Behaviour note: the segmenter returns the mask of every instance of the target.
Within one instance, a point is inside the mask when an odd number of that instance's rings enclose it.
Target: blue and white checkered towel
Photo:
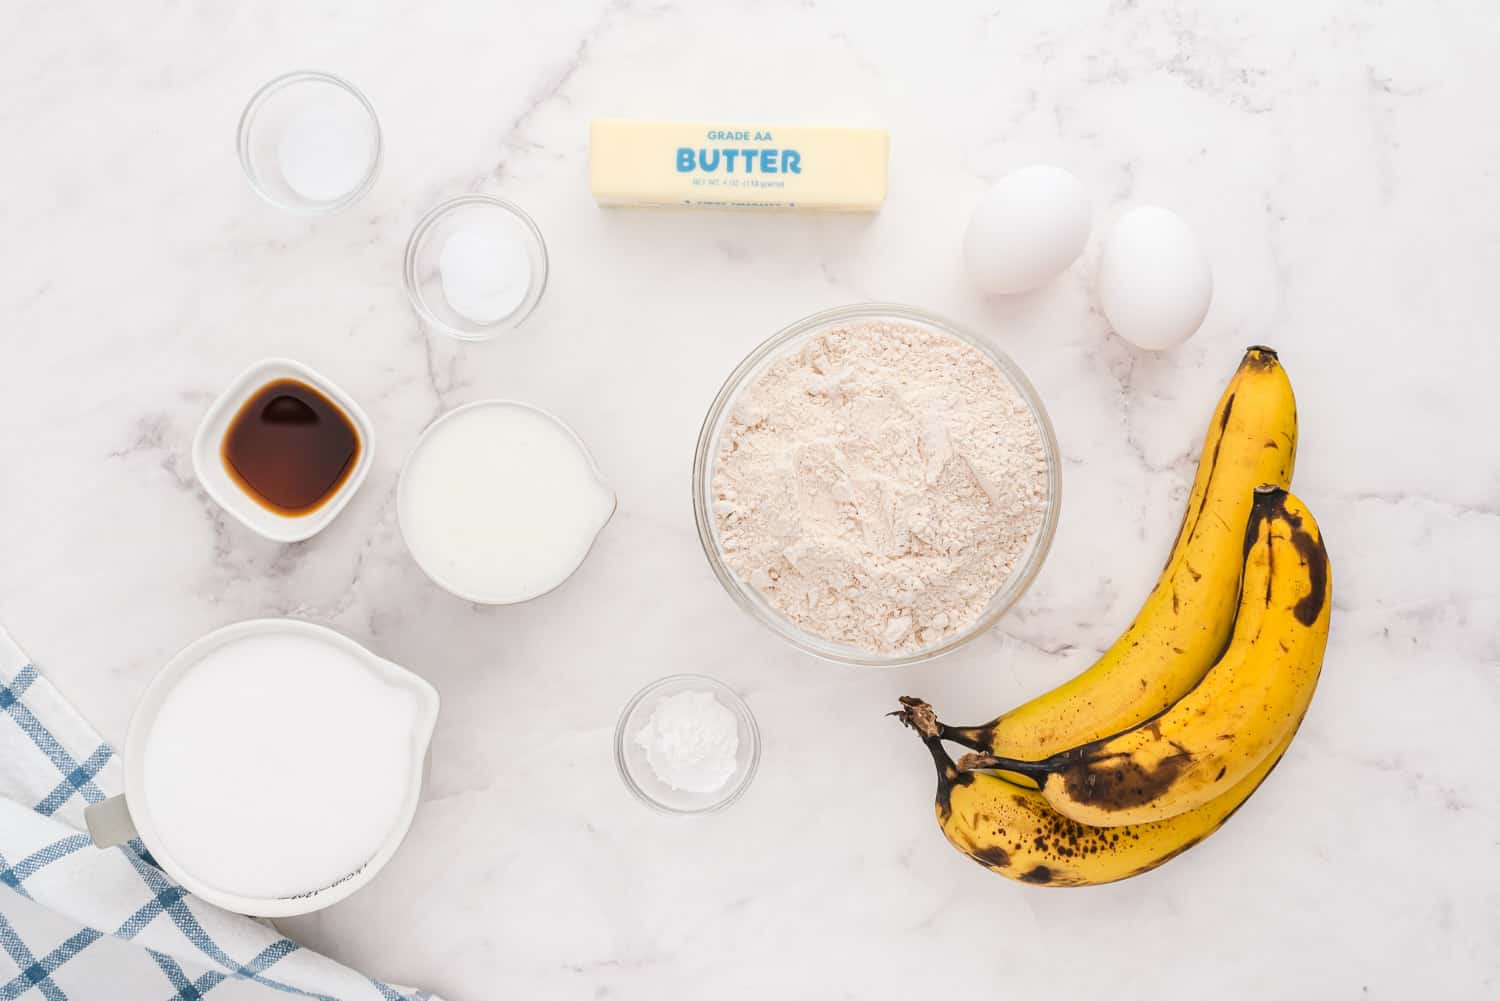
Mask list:
[[[283,937],[267,923],[218,909],[187,894],[158,869],[139,841],[115,849],[97,850],[84,832],[83,808],[123,790],[121,761],[0,629],[0,885],[0,969],[0,1001],[30,996],[51,1001],[157,1001],[196,1001],[213,991],[212,1001],[285,1001],[286,996],[345,1001],[435,1001],[430,994],[393,987],[364,976]]]

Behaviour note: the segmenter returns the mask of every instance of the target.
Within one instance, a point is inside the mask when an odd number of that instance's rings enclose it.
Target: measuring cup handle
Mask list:
[[[124,844],[138,835],[124,795],[118,795],[87,806],[84,813],[86,828],[96,847],[107,848]]]

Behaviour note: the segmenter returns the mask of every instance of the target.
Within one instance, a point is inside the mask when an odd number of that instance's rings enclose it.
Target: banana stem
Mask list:
[[[941,735],[942,725],[938,722],[930,705],[915,697],[903,696],[900,699],[903,709],[887,714],[895,717],[908,728],[915,730],[929,750],[940,775],[945,782],[950,784],[959,779],[960,771],[942,744],[943,739]]]
[[[955,727],[937,723],[938,735],[943,740],[954,743],[978,752],[985,752],[988,747],[993,728],[992,723],[981,726]]]
[[[917,732],[932,753],[940,772],[945,772],[951,778],[964,772],[980,770],[1001,770],[1017,773],[1040,783],[1055,768],[1052,760],[1037,762],[995,756],[985,751],[984,734],[987,727],[958,728],[948,727],[938,721],[931,706],[916,697],[901,696],[902,709],[888,714]],[[964,754],[955,764],[942,745],[945,740],[973,748],[979,753]]]
[[[902,709],[889,714],[918,733],[931,752],[940,772],[951,781],[958,776],[971,771],[1008,771],[1030,779],[1040,785],[1047,775],[1056,770],[1057,760],[1027,761],[996,756],[985,751],[987,727],[953,728],[940,723],[930,705],[915,697],[901,696]],[[976,749],[976,753],[965,754],[955,763],[942,745],[945,740]]]
[[[957,762],[957,766],[960,771],[990,771],[997,770],[1017,773],[1031,779],[1039,784],[1055,769],[1047,762],[1032,762],[996,756],[985,752],[964,754]]]

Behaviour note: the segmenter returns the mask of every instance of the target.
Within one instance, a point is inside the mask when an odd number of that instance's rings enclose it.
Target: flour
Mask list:
[[[830,329],[775,362],[735,401],[719,445],[712,485],[717,529],[728,567],[786,617],[811,634],[879,653],[911,652],[970,627],[1013,571],[1040,529],[1047,500],[1047,468],[1041,428],[1012,381],[982,352],[958,338],[899,323],[870,323]]]

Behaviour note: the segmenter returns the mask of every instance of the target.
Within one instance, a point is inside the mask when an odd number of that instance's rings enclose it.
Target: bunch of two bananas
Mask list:
[[[1291,386],[1274,350],[1250,348],[1215,409],[1178,537],[1162,575],[1132,625],[1092,667],[1056,689],[979,727],[946,727],[924,701],[906,697],[897,716],[920,735],[938,767],[937,819],[950,843],[997,873],[1033,884],[1068,886],[1111,882],[1147,871],[1180,854],[1212,833],[1251,795],[1286,751],[1310,702],[1324,656],[1331,608],[1329,564],[1318,527],[1303,503],[1287,492],[1294,466],[1298,422]],[[955,763],[944,741],[972,749]]]

